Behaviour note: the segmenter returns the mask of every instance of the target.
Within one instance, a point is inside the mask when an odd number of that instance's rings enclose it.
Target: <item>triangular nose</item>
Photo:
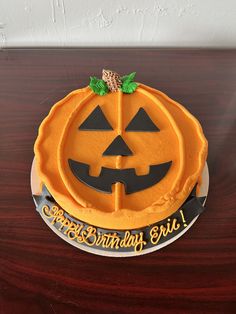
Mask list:
[[[119,134],[113,141],[103,153],[104,156],[128,156],[133,155],[132,151],[129,148],[121,136]]]

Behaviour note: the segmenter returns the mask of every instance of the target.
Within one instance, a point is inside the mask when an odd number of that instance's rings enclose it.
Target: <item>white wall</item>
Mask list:
[[[0,0],[0,47],[25,46],[159,46],[173,46],[181,47],[186,46],[199,47],[236,47],[236,0]]]

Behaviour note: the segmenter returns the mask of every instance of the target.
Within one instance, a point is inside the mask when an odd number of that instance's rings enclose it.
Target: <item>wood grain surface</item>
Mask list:
[[[1,200],[1,237],[1,314],[33,313],[146,313],[235,313],[236,305],[235,289],[236,273],[235,233],[236,226],[236,51],[234,50],[160,49],[45,49],[41,50],[0,50],[0,154],[1,172],[0,176]],[[57,237],[46,225],[35,210],[30,191],[30,169],[33,156],[33,146],[37,133],[38,126],[54,103],[72,90],[87,85],[90,74],[100,76],[102,67],[114,69],[123,74],[137,70],[137,80],[161,90],[184,105],[200,120],[209,143],[210,190],[206,210],[191,229],[181,238],[164,249],[142,257],[114,259],[96,256],[80,251]]]

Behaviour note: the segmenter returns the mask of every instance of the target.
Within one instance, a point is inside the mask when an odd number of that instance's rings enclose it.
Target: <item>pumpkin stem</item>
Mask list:
[[[113,71],[109,70],[103,69],[102,74],[102,80],[105,81],[107,85],[109,90],[112,92],[117,92],[120,88],[122,84],[121,78],[119,74]]]

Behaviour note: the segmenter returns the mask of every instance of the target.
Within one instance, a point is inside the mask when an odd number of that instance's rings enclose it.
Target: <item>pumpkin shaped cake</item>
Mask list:
[[[121,78],[117,73],[104,69],[102,79],[91,77],[89,86],[72,92],[53,106],[48,115],[41,124],[35,146],[37,173],[40,179],[57,203],[71,216],[86,223],[102,228],[121,230],[141,228],[165,219],[177,211],[186,200],[193,189],[200,182],[207,155],[207,142],[199,122],[181,105],[156,89],[134,82],[134,72]]]

